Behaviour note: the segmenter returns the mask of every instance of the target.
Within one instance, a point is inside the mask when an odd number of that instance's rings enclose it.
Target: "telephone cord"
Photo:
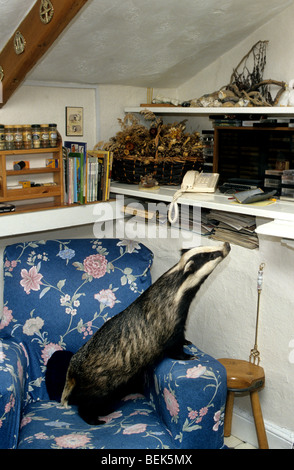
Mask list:
[[[177,221],[179,214],[179,210],[177,201],[181,196],[183,193],[183,191],[181,190],[177,190],[179,191],[176,191],[173,197],[173,199],[169,207],[168,218],[169,222],[172,224],[173,224]],[[174,214],[172,217],[172,213],[174,212]]]

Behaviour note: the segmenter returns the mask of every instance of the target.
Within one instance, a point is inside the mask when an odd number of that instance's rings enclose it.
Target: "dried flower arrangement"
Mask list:
[[[160,184],[179,184],[185,172],[191,169],[198,169],[203,162],[203,146],[199,132],[190,133],[186,132],[186,121],[178,122],[171,124],[163,124],[162,120],[149,110],[142,110],[141,113],[149,125],[141,124],[139,118],[132,114],[128,114],[122,119],[118,119],[121,129],[109,142],[103,144],[103,149],[113,152],[113,178],[117,180],[132,183],[139,183],[142,176],[152,174]],[[101,147],[101,143],[97,145]]]

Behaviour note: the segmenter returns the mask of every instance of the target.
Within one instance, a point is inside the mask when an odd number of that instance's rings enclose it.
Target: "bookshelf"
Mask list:
[[[226,182],[229,178],[245,178],[263,180],[265,179],[265,170],[272,168],[275,169],[276,162],[280,160],[289,162],[289,168],[294,168],[294,159],[293,155],[294,145],[294,127],[286,127],[260,126],[256,127],[214,126],[214,148],[213,171],[220,173],[220,183]]]
[[[62,145],[60,141],[58,147],[54,148],[7,150],[0,151],[0,203],[6,202],[12,203],[16,206],[16,210],[36,210],[45,207],[61,207],[63,203],[64,190],[63,183],[63,174]],[[19,161],[28,161],[30,167],[18,170],[14,169],[14,163]],[[50,159],[57,161],[56,169],[46,165],[46,161]],[[27,187],[21,185],[26,181],[28,182]],[[31,185],[33,181],[34,186]]]

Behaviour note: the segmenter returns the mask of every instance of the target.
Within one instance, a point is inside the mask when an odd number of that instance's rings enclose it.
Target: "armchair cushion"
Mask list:
[[[157,413],[170,431],[174,441],[174,447],[188,449],[214,449],[223,447],[223,432],[225,405],[227,392],[226,377],[226,370],[218,361],[200,350],[193,345],[185,346],[186,353],[190,354],[193,359],[189,361],[179,361],[167,358],[158,363],[156,367],[149,370],[147,386],[145,394],[154,405]]]
[[[115,411],[104,418],[105,424],[93,426],[87,424],[79,417],[76,406],[71,406],[67,409],[62,407],[60,403],[53,401],[41,401],[29,404],[25,411],[21,424],[18,448],[23,449],[116,449],[123,449],[174,448],[171,436],[148,400],[142,395],[133,394],[124,398]]]
[[[0,449],[14,448],[17,446],[19,430],[19,425],[24,403],[23,399],[25,394],[25,388],[27,372],[27,354],[22,344],[19,345],[9,339],[2,340],[0,337]]]
[[[55,240],[19,243],[6,247],[4,254],[4,309],[0,327],[0,337],[11,336],[17,343],[22,343],[29,356],[29,395],[34,400],[44,400],[49,399],[45,384],[45,373],[48,360],[56,350],[67,350],[75,353],[104,322],[127,307],[131,303],[151,284],[150,268],[153,258],[152,252],[142,244],[126,240],[112,239],[93,240],[87,239],[74,239],[72,240]]]

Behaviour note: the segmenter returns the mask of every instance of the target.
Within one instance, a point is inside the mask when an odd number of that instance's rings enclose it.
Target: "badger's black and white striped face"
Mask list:
[[[178,271],[183,276],[181,285],[178,290],[177,297],[181,298],[184,292],[200,285],[222,260],[227,256],[230,251],[230,247],[229,243],[224,243],[223,245],[214,247],[210,246],[209,247],[205,246],[198,247],[183,251],[182,256],[179,262],[170,272],[170,273]]]
[[[208,275],[220,261],[227,256],[230,251],[230,247],[229,243],[225,243],[221,246],[202,246],[182,251],[182,256],[178,264],[179,268],[183,270],[184,273],[189,272],[191,273],[199,271],[205,265]],[[210,266],[214,266],[212,270]]]

